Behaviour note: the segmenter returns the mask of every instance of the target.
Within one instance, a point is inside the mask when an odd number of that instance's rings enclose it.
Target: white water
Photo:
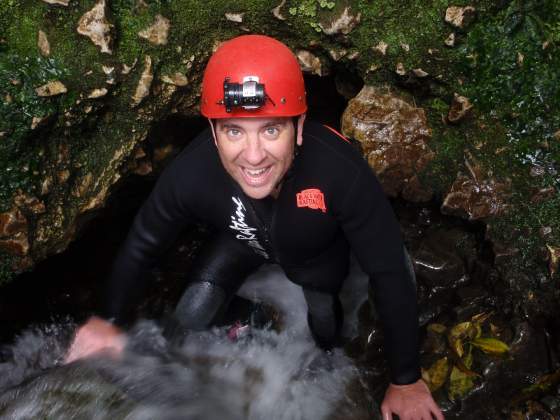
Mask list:
[[[280,333],[270,330],[253,330],[250,336],[233,342],[227,338],[226,329],[218,329],[190,335],[181,348],[170,348],[161,335],[161,329],[152,321],[141,321],[130,331],[130,345],[126,355],[119,361],[103,358],[82,361],[66,366],[58,366],[57,362],[63,354],[71,326],[63,324],[25,332],[9,350],[14,355],[0,367],[0,418],[19,419],[45,418],[62,419],[68,418],[185,419],[315,420],[339,418],[350,419],[372,418],[373,410],[370,402],[358,404],[348,396],[346,390],[349,383],[357,380],[357,369],[340,349],[328,354],[316,347],[309,333],[306,320],[306,307],[301,289],[288,281],[278,268],[271,266],[262,269],[248,280],[239,293],[244,297],[269,303],[283,314],[284,329]],[[341,296],[348,315],[345,330],[349,336],[356,330],[355,313],[367,295],[367,282],[362,273],[350,276]]]

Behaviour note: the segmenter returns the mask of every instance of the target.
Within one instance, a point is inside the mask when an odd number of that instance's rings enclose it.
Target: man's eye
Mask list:
[[[228,129],[227,133],[228,133],[229,136],[231,136],[235,137],[240,135],[240,131],[236,129]]]
[[[272,136],[274,136],[278,134],[278,129],[275,127],[267,127],[265,131],[267,135]]]

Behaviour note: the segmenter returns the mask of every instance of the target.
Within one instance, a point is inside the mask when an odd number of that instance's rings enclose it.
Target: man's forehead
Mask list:
[[[261,127],[280,124],[285,124],[290,121],[290,117],[259,117],[255,118],[234,118],[216,119],[217,123],[216,123],[218,127],[240,127],[244,128],[251,127]]]

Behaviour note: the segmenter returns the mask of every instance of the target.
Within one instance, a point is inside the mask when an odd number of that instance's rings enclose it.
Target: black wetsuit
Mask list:
[[[327,340],[339,332],[340,306],[337,295],[348,270],[350,248],[374,287],[375,304],[384,328],[386,353],[390,363],[392,383],[408,384],[419,379],[418,326],[415,288],[407,271],[399,225],[377,179],[365,161],[348,142],[328,127],[312,122],[305,122],[303,135],[303,145],[299,147],[292,166],[285,177],[278,197],[256,200],[248,198],[237,183],[228,175],[221,163],[209,129],[197,136],[163,173],[152,193],[139,212],[115,263],[110,279],[110,300],[104,316],[120,320],[125,308],[139,289],[142,278],[155,264],[159,255],[173,242],[183,227],[192,223],[201,222],[214,226],[221,235],[204,249],[197,265],[189,275],[196,285],[186,291],[178,306],[177,316],[188,320],[202,316],[195,322],[210,323],[223,303],[236,291],[246,276],[264,262],[277,262],[290,280],[303,287],[309,310],[309,323],[315,338],[320,342],[322,334]],[[216,295],[214,285],[220,286]]]

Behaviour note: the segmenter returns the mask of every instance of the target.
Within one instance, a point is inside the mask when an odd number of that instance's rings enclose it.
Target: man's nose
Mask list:
[[[266,155],[261,139],[259,139],[257,135],[251,135],[253,136],[248,136],[247,143],[245,150],[245,160],[250,164],[255,166],[262,162],[265,159]]]

